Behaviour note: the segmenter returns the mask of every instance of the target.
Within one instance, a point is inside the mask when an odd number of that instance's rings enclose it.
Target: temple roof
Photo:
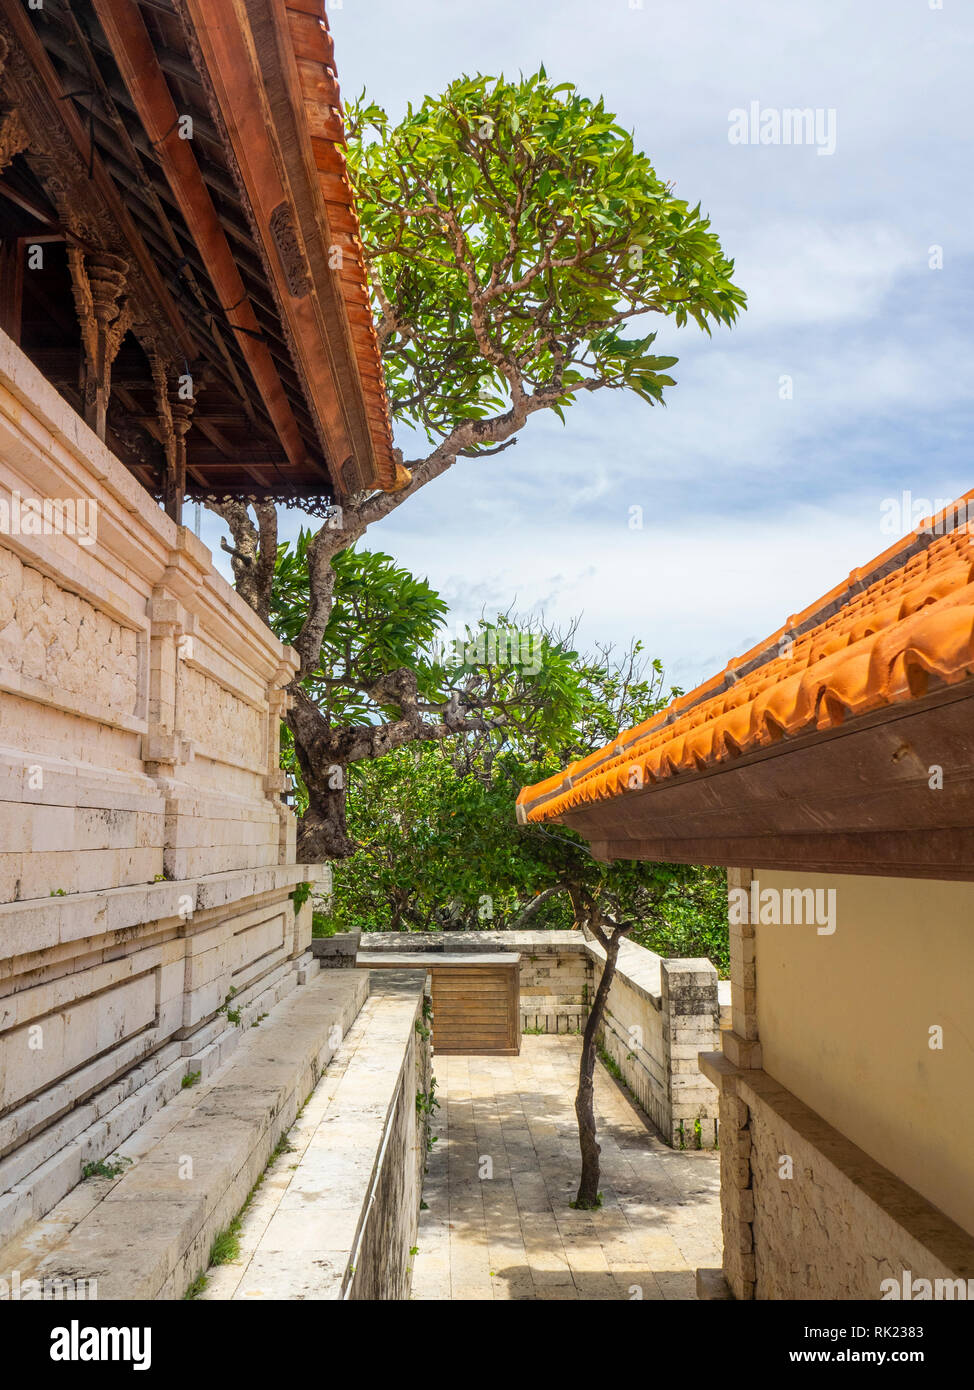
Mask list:
[[[0,231],[5,243],[48,237],[43,272],[23,275],[19,344],[80,409],[78,329],[70,323],[79,274],[70,257],[113,254],[124,268],[120,296],[130,318],[113,364],[107,440],[147,488],[162,494],[167,422],[158,420],[159,359],[171,375],[193,377],[195,399],[185,435],[186,496],[255,496],[310,503],[367,487],[393,488],[404,479],[396,462],[355,206],[345,162],[341,102],[322,0],[51,0],[35,11],[15,0],[1,0],[0,37],[8,49],[2,101],[26,127],[27,140],[0,176]]]
[[[974,542],[967,518],[974,513],[974,490],[877,557],[704,684],[562,773],[520,792],[517,817],[524,823],[557,821],[580,831],[608,857],[658,857],[745,865],[757,861],[736,856],[765,853],[767,862],[788,862],[789,846],[800,859],[800,837],[890,831],[950,824],[960,783],[969,777],[972,738],[960,749],[946,731],[974,690]],[[934,742],[921,753],[902,730],[903,750],[891,749],[889,762],[855,764],[853,751],[867,744],[842,743],[843,737],[868,728],[877,750],[889,747],[894,721],[950,704],[956,708],[931,726]],[[920,798],[910,816],[893,806],[908,779],[931,792],[931,767],[949,768],[950,796]],[[837,808],[843,796],[867,800],[878,793],[886,808],[853,829],[851,807]],[[818,787],[800,781],[795,761],[790,797],[784,755],[802,750],[802,776],[814,779],[815,747],[821,747]],[[736,779],[736,802],[728,784],[718,795],[719,774],[750,769],[747,780]],[[679,817],[669,790],[696,787],[692,802],[682,797]],[[812,857],[819,868],[830,864],[823,842]],[[876,730],[885,724],[888,732],[877,744]],[[771,763],[781,764],[772,788]],[[844,859],[854,858],[852,844],[845,844]]]

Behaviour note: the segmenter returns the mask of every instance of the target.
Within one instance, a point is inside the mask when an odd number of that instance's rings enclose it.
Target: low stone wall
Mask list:
[[[664,959],[634,943],[623,940],[606,1008],[602,1042],[625,1082],[669,1144],[678,1149],[712,1149],[719,1143],[718,1089],[699,1072],[698,1054],[703,1047],[717,1047],[721,1020],[716,969],[707,959]],[[587,948],[593,961],[596,988],[601,977],[605,956],[599,944],[590,941]]]
[[[325,971],[299,999],[324,989],[338,994],[353,988],[369,995],[326,1072],[287,1134],[287,1148],[239,1214],[239,1253],[235,1259],[208,1270],[206,1286],[198,1296],[205,1301],[382,1301],[408,1298],[427,1155],[426,1118],[430,1089],[430,1033],[423,1023],[425,970]]]
[[[433,1072],[430,1040],[415,1027],[423,1018],[418,1009],[405,1048],[394,1100],[387,1117],[372,1191],[367,1199],[357,1245],[352,1253],[345,1298],[353,1301],[409,1299],[413,1259],[410,1253],[416,1243],[421,1198],[427,1158],[428,1107],[420,1111],[418,1097],[429,1099]],[[391,982],[389,977],[378,986],[389,990]]]
[[[719,1140],[718,1090],[699,1070],[698,1053],[718,1046],[722,1012],[716,970],[707,959],[664,959],[640,946],[623,941],[607,1006],[601,1043],[619,1069],[622,1078],[666,1139],[675,1149],[715,1148]],[[491,932],[369,933],[361,937],[360,958],[370,952],[437,952],[515,951],[521,954],[520,980],[522,1032],[582,1032],[605,960],[602,949],[575,931]]]
[[[405,933],[364,933],[359,944],[360,957],[370,952],[431,952],[458,953],[509,951],[521,954],[519,983],[522,1032],[565,1033],[582,1031],[588,1014],[592,991],[592,963],[583,937],[576,931],[532,931],[510,932],[485,931],[481,932]]]
[[[53,1205],[80,1177],[82,1162],[101,1159],[177,1089],[187,1071],[212,1072],[241,1036],[227,1013],[239,1011],[243,1026],[304,979],[310,960],[310,903],[296,918],[289,894],[311,872],[294,864],[294,817],[279,799],[278,734],[286,684],[297,661],[214,570],[209,552],[188,529],[176,526],[8,338],[0,334],[0,722],[0,1105],[0,1240]],[[86,517],[87,532],[68,534],[54,499]]]
[[[245,1028],[234,1056],[209,1079],[180,1091],[166,1110],[154,1115],[118,1147],[124,1170],[114,1176],[93,1175],[38,1222],[0,1249],[0,1279],[11,1280],[12,1273],[41,1281],[82,1279],[95,1283],[99,1300],[179,1299],[206,1268],[213,1240],[232,1223],[263,1173],[282,1136],[286,1135],[355,1022],[368,994],[368,981],[350,972],[326,972],[282,1001],[256,1029]]]
[[[721,1194],[724,1242],[724,1275],[734,1297],[741,1299],[879,1300],[884,1296],[883,1280],[892,1280],[901,1291],[906,1270],[912,1280],[974,1281],[974,1238],[759,1068],[735,1069],[722,1054],[703,1059],[709,1074],[722,1086]]]

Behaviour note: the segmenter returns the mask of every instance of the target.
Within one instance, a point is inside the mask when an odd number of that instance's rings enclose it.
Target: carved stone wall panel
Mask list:
[[[187,1069],[207,1076],[279,999],[309,976],[310,953],[295,949],[290,891],[309,876],[281,827],[294,821],[265,785],[271,740],[266,726],[297,661],[215,571],[208,549],[187,529],[174,525],[10,338],[0,332],[0,503],[36,495],[97,502],[97,543],[86,546],[73,534],[0,534],[0,1057],[8,1060],[0,1082],[0,1245],[77,1184],[82,1161],[102,1159],[179,1088]],[[239,1028],[219,1011],[232,988],[242,1017]],[[35,1024],[43,1028],[43,1049],[25,1045]]]
[[[47,685],[52,697],[73,696],[96,705],[109,715],[136,718],[140,709],[138,632],[119,624],[92,604],[61,587],[40,572],[22,563],[10,550],[0,547],[0,676],[19,675]]]
[[[259,765],[264,744],[265,714],[245,702],[200,670],[181,661],[177,672],[176,695],[176,727],[181,738],[211,755],[219,754],[221,760],[234,765],[248,767]]]

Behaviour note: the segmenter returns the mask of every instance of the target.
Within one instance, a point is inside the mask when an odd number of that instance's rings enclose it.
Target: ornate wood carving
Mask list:
[[[165,452],[166,470],[163,486],[163,499],[166,512],[177,524],[181,524],[183,502],[186,491],[187,457],[186,436],[191,426],[198,393],[205,384],[201,377],[195,380],[188,372],[180,373],[178,366],[154,338],[151,329],[140,334],[148,353],[155,392],[157,418]]]
[[[29,136],[18,112],[14,109],[0,114],[0,174],[16,155],[24,151],[29,146]]]
[[[0,174],[16,155],[26,149],[29,143],[29,136],[17,109],[0,103]],[[2,77],[10,52],[10,45],[8,40],[0,33],[0,77]]]
[[[178,355],[175,331],[161,313],[157,301],[118,224],[118,220],[108,208],[63,119],[62,109],[49,93],[21,47],[6,18],[0,15],[0,56],[5,55],[2,75],[4,98],[9,98],[28,136],[25,158],[57,213],[58,223],[69,235],[67,239],[85,249],[127,260],[125,273],[128,300],[133,306],[133,317],[136,324],[143,317],[154,322],[160,332],[166,332],[174,355]]]
[[[78,245],[69,245],[67,254],[84,349],[84,360],[80,384],[86,421],[104,441],[107,411],[111,387],[111,369],[125,334],[133,324],[133,306],[128,298],[120,306],[119,301],[126,288],[127,261],[110,253],[97,251],[83,251]]]
[[[281,203],[272,212],[269,219],[269,226],[285,277],[288,289],[293,296],[300,298],[308,294],[310,286],[304,254],[300,244],[288,203]]]

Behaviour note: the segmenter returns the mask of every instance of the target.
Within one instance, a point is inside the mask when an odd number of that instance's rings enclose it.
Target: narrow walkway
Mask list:
[[[569,1206],[577,1188],[579,1157],[574,1105],[580,1047],[577,1036],[525,1036],[519,1058],[440,1057],[433,1060],[441,1106],[434,1129],[438,1141],[429,1160],[411,1297],[421,1300],[546,1299],[622,1300],[695,1298],[695,1268],[721,1264],[719,1164],[716,1154],[672,1151],[599,1063],[596,1078],[596,1112],[602,1151],[603,1209],[580,1213]]]
[[[347,1296],[357,1250],[361,1248],[361,1222],[368,1216],[370,1183],[382,1160],[383,1138],[422,998],[423,973],[408,971],[380,971],[371,978],[369,996],[333,1058],[234,1225],[236,1250],[226,1262],[209,1268],[200,1300],[339,1300]],[[407,1166],[397,1174],[402,1205],[415,1211],[419,1174],[415,1144],[395,1160]],[[415,1077],[409,1072],[408,1105],[412,1109]],[[408,1276],[402,1271],[402,1296],[408,1286]],[[389,1232],[389,1243],[394,1249],[396,1232]]]

